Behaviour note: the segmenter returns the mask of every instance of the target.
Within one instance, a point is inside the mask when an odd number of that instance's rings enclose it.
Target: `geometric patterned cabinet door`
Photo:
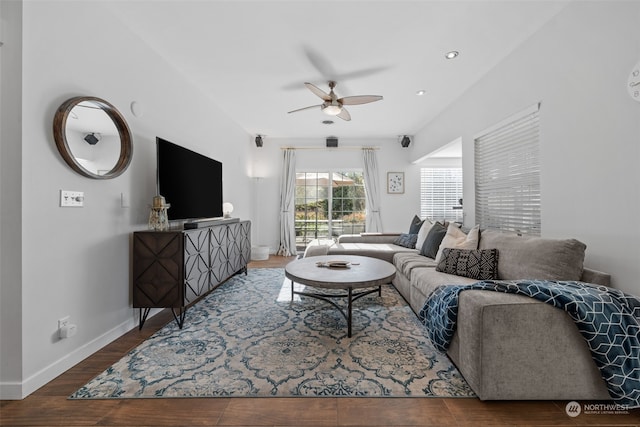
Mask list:
[[[230,224],[228,229],[230,242],[229,245],[228,268],[229,271],[239,271],[247,266],[250,258],[251,248],[250,236],[251,234],[251,225],[250,221],[244,221],[234,224]]]
[[[197,229],[184,232],[184,267],[185,271],[184,275],[185,291],[184,297],[186,306],[195,301],[199,296],[203,295],[211,289],[209,285],[210,279],[211,261],[209,255],[209,245],[210,231],[207,227],[203,229]]]
[[[232,270],[228,268],[229,246],[229,236],[228,227],[212,227],[210,230],[210,235],[209,250],[211,261],[211,279],[213,284],[221,283],[224,279],[238,270]]]
[[[181,231],[144,231],[134,232],[133,241],[133,308],[140,308],[140,328],[142,328],[151,308],[171,308],[178,325],[182,328],[187,308],[234,274],[246,270],[250,255],[251,243],[250,238],[251,224],[249,220]]]

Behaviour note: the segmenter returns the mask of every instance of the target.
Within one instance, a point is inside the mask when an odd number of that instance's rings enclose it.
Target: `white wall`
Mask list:
[[[13,291],[6,302],[3,284],[3,307],[14,304],[22,308],[21,316],[8,322],[11,328],[22,332],[6,338],[3,330],[2,347],[17,345],[21,353],[21,373],[1,377],[3,393],[7,381],[19,378],[21,394],[26,395],[134,326],[137,313],[131,307],[130,268],[130,237],[132,231],[146,229],[149,205],[155,192],[155,137],[160,136],[223,162],[225,196],[233,197],[234,216],[251,219],[250,142],[249,135],[173,68],[138,39],[99,2],[29,1],[23,3],[22,136],[15,134],[14,144],[22,143],[22,163],[13,165],[11,170],[22,176],[22,301]],[[81,95],[97,96],[115,105],[128,122],[133,134],[133,160],[128,170],[120,177],[110,180],[92,180],[78,175],[66,165],[57,151],[52,136],[52,119],[57,107],[68,98]],[[85,206],[81,208],[59,208],[58,201],[60,189],[85,191]],[[77,336],[62,340],[56,336],[57,320],[67,314],[78,327]],[[134,117],[130,110],[131,101],[138,101],[145,111],[141,117]],[[120,207],[121,192],[131,200],[131,208]],[[10,191],[21,191],[18,180]],[[3,240],[3,262],[8,252]],[[21,251],[19,245],[9,250]]]
[[[637,187],[640,182],[640,103],[635,102],[627,95],[626,84],[629,73],[640,56],[640,2],[573,2],[548,24],[495,68],[436,119],[416,135],[416,145],[411,156],[415,159],[461,135],[463,139],[464,195],[467,226],[474,222],[473,136],[478,132],[534,103],[541,102],[540,119],[541,141],[542,234],[546,237],[575,237],[587,244],[586,266],[612,273],[613,285],[636,295],[640,294],[640,247],[634,243],[640,239],[640,192]],[[464,51],[459,60],[464,62]]]
[[[5,389],[9,395],[19,395],[21,387],[22,353],[21,314],[22,310],[21,283],[21,265],[22,261],[21,242],[21,197],[21,144],[22,100],[21,96],[22,82],[21,74],[22,70],[22,3],[2,1],[0,5],[0,18],[1,26],[0,39],[4,44],[0,49],[0,187],[0,355],[0,399],[4,395],[1,391]]]
[[[254,233],[259,232],[259,241],[254,238],[254,244],[269,245],[272,253],[279,247],[279,199],[283,157],[281,147],[325,147],[319,150],[301,149],[296,151],[296,169],[300,171],[352,169],[363,169],[362,150],[344,148],[368,146],[379,147],[376,153],[380,175],[381,201],[381,214],[384,231],[391,232],[395,231],[406,232],[414,215],[419,213],[419,166],[409,164],[409,149],[403,149],[396,139],[339,139],[339,148],[335,149],[326,148],[325,139],[295,139],[277,138],[271,139],[265,136],[263,148],[253,147],[254,161],[252,175],[260,178],[257,204],[259,208],[254,220]],[[386,194],[386,172],[405,171],[405,194]]]

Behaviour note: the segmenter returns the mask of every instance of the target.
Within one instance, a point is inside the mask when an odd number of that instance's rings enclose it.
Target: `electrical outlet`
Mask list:
[[[65,327],[69,326],[70,318],[70,316],[66,316],[58,320],[58,330],[59,330]]]
[[[76,191],[60,190],[60,207],[83,207],[84,203],[84,192]]]

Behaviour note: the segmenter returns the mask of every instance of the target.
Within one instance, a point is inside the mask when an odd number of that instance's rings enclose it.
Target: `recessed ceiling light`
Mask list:
[[[421,96],[425,94],[427,92],[424,90],[418,90],[416,93],[417,96]]]
[[[444,56],[448,59],[452,59],[456,58],[459,54],[459,52],[457,51],[450,51]]]
[[[321,122],[324,123],[322,124],[329,125],[334,124],[334,121],[330,120],[325,120]]]

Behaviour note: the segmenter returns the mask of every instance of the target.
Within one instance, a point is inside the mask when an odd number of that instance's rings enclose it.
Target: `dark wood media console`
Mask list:
[[[171,308],[179,328],[183,327],[187,308],[230,277],[239,272],[246,273],[251,251],[251,221],[240,221],[189,230],[159,231],[139,231],[133,233],[133,308],[140,308],[140,330],[152,308]]]

